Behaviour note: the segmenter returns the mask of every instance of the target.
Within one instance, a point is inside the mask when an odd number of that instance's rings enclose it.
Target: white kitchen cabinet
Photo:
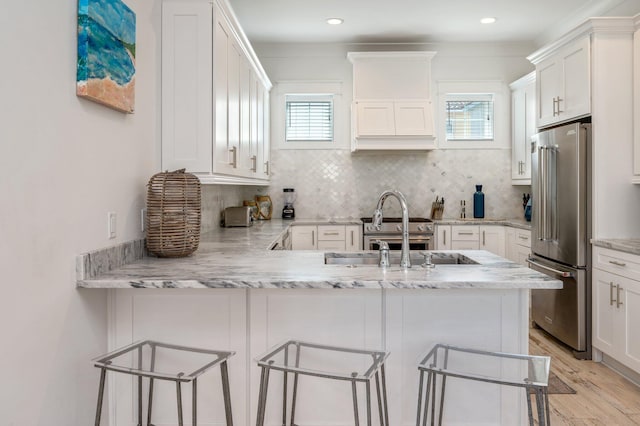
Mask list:
[[[585,36],[562,47],[546,58],[536,64],[537,110],[537,127],[544,127],[589,115],[591,111],[590,58],[590,36]]]
[[[633,183],[640,184],[640,29],[636,29],[633,39],[633,70],[634,74],[633,79],[633,96],[634,114],[633,123],[634,152],[633,156],[634,160],[633,167]],[[635,25],[640,27],[640,21]]]
[[[593,294],[593,347],[606,354],[636,372],[640,374],[640,257],[599,247],[594,247]]]
[[[451,225],[436,225],[435,229],[436,235],[436,243],[435,248],[439,250],[451,250],[451,236],[452,238],[451,229]]]
[[[163,2],[162,34],[162,169],[184,169],[197,175],[203,183],[249,184],[267,185],[269,177],[257,162],[268,156],[268,125],[263,124],[268,113],[268,105],[263,102],[272,86],[255,54],[224,0],[210,2],[191,2],[169,1]]]
[[[291,232],[291,250],[312,250],[335,251],[354,251],[361,250],[361,226],[355,225],[294,225],[290,228]]]
[[[420,150],[436,148],[431,98],[430,75],[431,60],[436,52],[349,52],[348,59],[352,62],[354,79],[352,112],[352,150]]]
[[[363,241],[362,234],[362,226],[358,225],[345,225],[345,247],[346,251],[358,251],[362,250],[362,245]]]
[[[528,266],[527,259],[530,255],[531,239],[531,231],[527,230],[508,227],[505,227],[505,257],[510,260],[524,266]]]
[[[452,237],[451,248],[453,250],[476,250],[480,249],[480,227],[475,225],[452,225],[451,230]]]
[[[505,257],[505,231],[503,226],[489,225],[484,225],[479,227],[480,249],[489,251],[501,257]]]
[[[512,174],[512,185],[531,185],[531,136],[536,133],[536,109],[535,72],[532,72],[510,84],[512,104],[512,162],[511,166]]]

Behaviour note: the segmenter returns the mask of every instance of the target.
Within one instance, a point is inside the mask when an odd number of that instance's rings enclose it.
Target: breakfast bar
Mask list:
[[[405,270],[394,264],[389,268],[344,262],[325,264],[330,258],[347,254],[326,255],[323,251],[266,250],[289,227],[309,222],[273,221],[255,223],[254,227],[222,229],[203,235],[199,250],[188,258],[168,259],[145,257],[109,271],[95,273],[96,254],[87,254],[78,260],[80,292],[106,288],[109,300],[110,350],[144,339],[236,352],[228,363],[235,424],[255,425],[260,371],[254,360],[271,347],[291,339],[331,345],[389,351],[387,378],[390,425],[415,425],[418,385],[418,363],[427,350],[437,343],[501,352],[528,353],[529,289],[561,289],[561,282],[485,251],[439,252],[438,257],[464,256],[470,262],[461,264],[437,264],[432,268],[421,267],[418,254],[412,252],[413,267]],[[447,383],[447,399],[444,421],[448,424],[525,424],[526,404],[521,391],[484,383],[464,383],[453,380]],[[342,383],[302,381],[296,416],[299,425],[353,425],[350,388]],[[119,377],[112,380],[107,403],[115,425],[130,424],[135,409],[133,380]],[[199,405],[202,424],[225,424],[219,377],[199,384],[198,396],[212,403]],[[158,388],[155,395],[157,409],[155,422],[176,418],[173,390]],[[267,399],[266,424],[279,424],[281,409],[277,397]],[[487,375],[496,374],[506,367],[496,362],[481,366]],[[282,383],[273,382],[273,395],[282,393]]]

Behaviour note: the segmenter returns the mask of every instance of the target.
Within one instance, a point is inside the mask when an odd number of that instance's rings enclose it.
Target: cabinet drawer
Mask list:
[[[531,231],[526,230],[516,229],[515,238],[515,242],[516,244],[521,246],[530,248],[531,246]]]
[[[636,280],[640,280],[640,256],[600,247],[594,247],[593,254],[593,258],[594,267],[606,271],[626,277]]]
[[[318,226],[318,241],[343,241],[344,243],[345,237],[345,226]]]
[[[345,251],[345,242],[344,240],[340,241],[324,241],[320,240],[322,241],[318,241],[317,248],[324,251],[328,250],[337,251]]]
[[[451,249],[454,250],[480,250],[479,241],[457,241],[453,240],[451,244]]]
[[[451,230],[452,234],[452,241],[479,241],[479,226],[474,226],[454,225]]]

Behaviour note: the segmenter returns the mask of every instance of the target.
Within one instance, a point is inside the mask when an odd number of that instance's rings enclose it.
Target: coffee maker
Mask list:
[[[291,219],[295,218],[295,210],[293,206],[296,197],[295,192],[293,188],[283,188],[284,198],[284,207],[282,211],[282,219]]]

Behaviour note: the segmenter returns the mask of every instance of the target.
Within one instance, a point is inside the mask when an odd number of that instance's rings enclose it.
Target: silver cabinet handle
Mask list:
[[[553,116],[555,117],[557,114],[556,108],[557,102],[557,100],[555,96],[553,99]]]
[[[328,236],[338,236],[339,234],[339,232],[323,232],[323,235]]]
[[[312,230],[312,246],[315,246],[315,231]]]
[[[626,267],[626,263],[613,260],[609,260],[609,264],[610,263],[614,265],[622,267]]]
[[[610,282],[610,306],[612,306],[616,301],[613,297],[613,290],[614,286],[613,282]]]
[[[237,147],[233,146],[235,147],[233,147],[229,149],[229,153],[231,154],[232,159],[228,164],[233,166],[233,168],[236,168],[237,166]]]
[[[557,99],[557,113],[558,117],[563,111],[560,108],[560,102],[564,100],[562,99],[558,96]]]
[[[351,245],[353,248],[354,244],[354,231],[352,230],[350,231],[351,237]]]
[[[269,175],[270,173],[270,165],[269,161],[266,161],[264,164],[265,168],[264,169],[264,174]]]
[[[486,231],[483,230],[483,240],[482,245],[485,246],[486,246],[486,234],[485,236]]]
[[[460,232],[457,234],[462,235],[473,235],[473,232]]]
[[[527,236],[519,235],[519,239],[525,240],[529,240],[529,237]]]
[[[620,297],[620,291],[623,290],[620,286],[619,284],[617,285],[616,286],[616,307],[619,308],[622,304],[623,306],[623,302],[621,302]]]
[[[255,155],[251,156],[252,166],[250,170],[255,173],[257,170],[257,156]]]
[[[446,230],[447,229],[443,230],[443,245],[445,245],[445,247],[447,243],[446,242]]]

